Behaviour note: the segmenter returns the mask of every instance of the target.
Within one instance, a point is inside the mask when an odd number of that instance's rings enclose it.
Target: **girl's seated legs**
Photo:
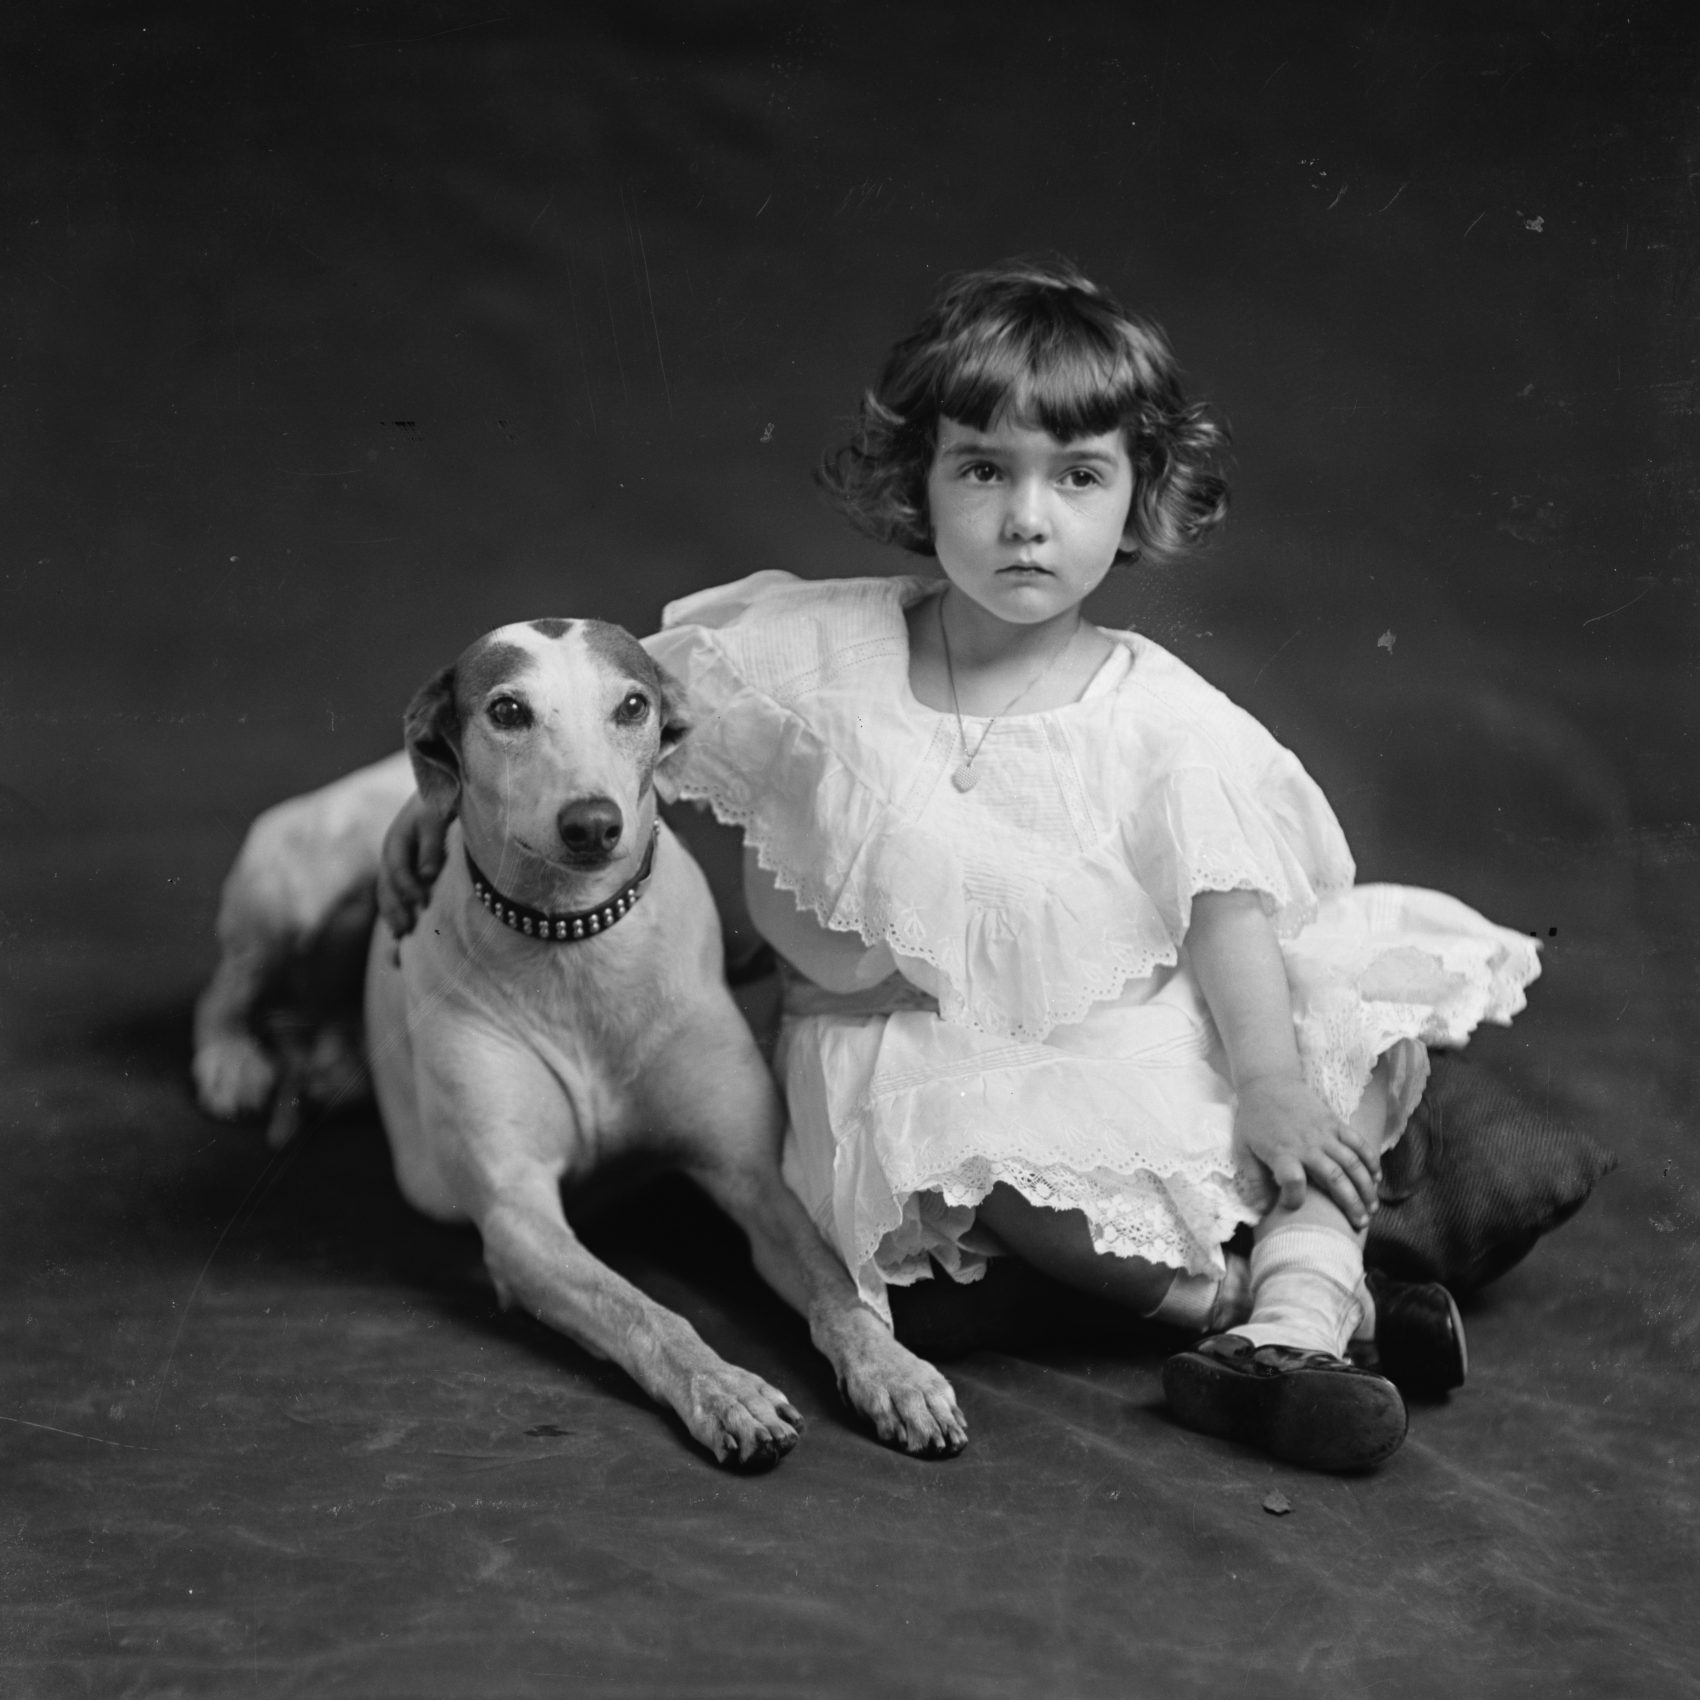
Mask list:
[[[1002,1182],[979,1205],[976,1218],[1015,1255],[1061,1283],[1125,1307],[1137,1315],[1207,1333],[1232,1328],[1261,1344],[1280,1344],[1342,1355],[1349,1340],[1373,1329],[1373,1315],[1362,1282],[1362,1233],[1353,1229],[1337,1206],[1313,1186],[1298,1209],[1274,1208],[1255,1228],[1250,1278],[1242,1261],[1230,1257],[1227,1277],[1185,1276],[1168,1265],[1096,1251],[1084,1212],[1058,1210],[1034,1203]],[[1355,1126],[1380,1136],[1388,1121],[1388,1096],[1383,1068],[1377,1068],[1352,1119]],[[1325,1344],[1345,1325],[1337,1345]]]
[[[1338,1205],[1313,1184],[1297,1208],[1276,1207],[1254,1228],[1251,1264],[1229,1256],[1227,1277],[1190,1276],[1158,1263],[1095,1252],[1084,1213],[1046,1209],[1001,1184],[980,1204],[978,1218],[1015,1254],[1056,1280],[1121,1305],[1139,1316],[1190,1328],[1209,1337],[1165,1365],[1164,1383],[1171,1410],[1187,1427],[1256,1445],[1287,1461],[1313,1468],[1350,1471],[1373,1467],[1398,1448],[1406,1429],[1405,1405],[1393,1383],[1346,1360],[1349,1343],[1374,1334],[1374,1308],[1363,1276],[1364,1231],[1353,1228]],[[1378,1068],[1352,1120],[1379,1151],[1391,1115],[1386,1066]]]

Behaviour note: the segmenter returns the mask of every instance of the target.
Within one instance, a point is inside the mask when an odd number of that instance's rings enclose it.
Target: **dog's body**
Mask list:
[[[798,1414],[775,1388],[718,1358],[690,1326],[588,1254],[565,1221],[560,1192],[625,1159],[646,1159],[687,1172],[747,1233],[758,1270],[806,1318],[848,1398],[887,1442],[917,1453],[954,1453],[967,1437],[947,1381],[897,1342],[857,1297],[851,1279],[778,1173],[781,1111],[770,1076],[722,979],[720,927],[703,873],[657,816],[652,769],[681,731],[664,677],[628,633],[596,622],[539,621],[490,633],[422,690],[408,713],[408,750],[423,808],[460,817],[449,833],[446,863],[414,932],[398,948],[382,926],[373,933],[365,984],[365,1053],[403,1194],[433,1218],[476,1222],[498,1291],[595,1353],[616,1360],[723,1462],[772,1462],[796,1441]],[[412,788],[391,761],[261,817],[228,881],[220,928],[223,959],[197,1011],[196,1081],[215,1114],[256,1107],[273,1065],[250,1031],[261,987],[330,919],[370,902],[384,830]],[[582,938],[543,939],[497,917],[591,915]],[[277,870],[278,853],[320,866]],[[489,883],[481,897],[471,861]]]
[[[384,832],[416,791],[412,765],[403,752],[266,810],[252,823],[224,888],[217,923],[220,958],[195,1010],[193,1073],[200,1102],[213,1114],[228,1119],[272,1108],[271,1143],[281,1146],[292,1134],[303,1103],[327,1107],[364,1097],[369,1088],[361,1014],[365,963],[377,910],[374,886]]]

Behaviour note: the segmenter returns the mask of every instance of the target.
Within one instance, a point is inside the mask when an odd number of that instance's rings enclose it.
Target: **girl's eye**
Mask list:
[[[1065,481],[1071,489],[1080,490],[1091,488],[1099,484],[1100,480],[1096,472],[1086,467],[1070,468],[1065,475]]]
[[[529,708],[517,698],[505,695],[494,698],[487,707],[487,716],[492,724],[502,730],[518,729],[530,724],[532,718]]]
[[[650,708],[650,701],[642,692],[632,691],[622,701],[616,711],[616,718],[621,724],[630,725],[640,724],[647,716]]]
[[[963,470],[964,477],[970,482],[983,484],[995,481],[998,475],[997,468],[990,463],[968,463]]]

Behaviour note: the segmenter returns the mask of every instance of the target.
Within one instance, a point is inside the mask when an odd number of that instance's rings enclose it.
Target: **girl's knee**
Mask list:
[[[1374,1149],[1380,1149],[1388,1139],[1390,1119],[1390,1097],[1387,1061],[1385,1057],[1378,1062],[1350,1119],[1352,1128],[1366,1137]]]
[[[1400,1136],[1423,1095],[1430,1075],[1430,1060],[1427,1047],[1415,1039],[1401,1039],[1378,1060],[1374,1078],[1381,1082],[1385,1104],[1384,1147],[1391,1144]]]
[[[1377,1149],[1384,1151],[1400,1137],[1425,1088],[1430,1070],[1427,1048],[1417,1041],[1403,1038],[1380,1056],[1350,1121],[1354,1130],[1366,1136]]]

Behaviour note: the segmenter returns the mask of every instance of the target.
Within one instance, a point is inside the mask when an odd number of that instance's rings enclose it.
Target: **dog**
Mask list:
[[[405,715],[406,752],[260,816],[227,879],[220,914],[221,960],[196,1009],[194,1074],[203,1106],[221,1116],[259,1109],[270,1095],[310,1100],[355,1091],[369,1072],[403,1196],[437,1221],[476,1223],[496,1291],[596,1355],[616,1361],[720,1462],[750,1469],[775,1463],[797,1442],[801,1416],[779,1389],[718,1357],[689,1325],[588,1253],[565,1218],[562,1194],[634,1160],[684,1171],[744,1230],[758,1272],[806,1321],[848,1401],[885,1443],[919,1456],[951,1456],[967,1441],[950,1383],[902,1345],[858,1297],[848,1273],[779,1174],[782,1109],[770,1073],[723,979],[720,923],[702,870],[658,814],[654,770],[687,731],[675,684],[623,628],[592,620],[534,620],[489,632],[420,689]],[[281,1062],[254,1030],[278,982],[363,927],[370,938],[364,982],[364,1039],[347,1023],[291,1035]],[[372,917],[383,832],[417,788],[417,806],[447,825],[446,860],[416,927],[402,940]],[[287,1138],[293,1124],[274,1115],[273,1139]]]

